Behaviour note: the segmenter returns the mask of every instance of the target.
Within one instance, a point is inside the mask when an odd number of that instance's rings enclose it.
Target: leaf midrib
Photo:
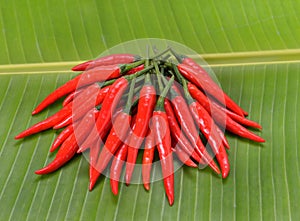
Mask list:
[[[287,49],[285,50],[256,51],[242,52],[205,54],[199,55],[212,67],[234,66],[255,65],[275,64],[288,63],[296,63],[300,62],[300,49]],[[7,74],[11,75],[16,74],[30,74],[53,73],[69,73],[71,72],[70,68],[84,61],[68,61],[66,62],[52,62],[38,63],[16,64],[12,64],[0,65],[0,75],[4,75]],[[200,58],[197,56],[190,56],[198,59]]]

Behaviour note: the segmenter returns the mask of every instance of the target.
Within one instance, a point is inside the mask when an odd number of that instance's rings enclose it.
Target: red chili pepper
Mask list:
[[[77,65],[72,68],[73,71],[82,71],[93,68],[99,66],[103,66],[119,64],[123,64],[130,63],[140,60],[141,58],[140,56],[131,54],[113,54],[111,55],[110,55],[98,58],[94,60],[87,61]]]
[[[171,132],[171,134],[175,142],[178,142],[178,146],[179,144],[182,150],[183,149],[188,155],[193,157],[197,162],[200,162],[201,158],[196,152],[189,142],[186,137],[181,130],[180,126],[179,126],[174,113],[173,109],[169,100],[165,99],[164,107],[168,117],[168,121]]]
[[[174,109],[175,114],[183,130],[197,152],[204,160],[215,172],[219,174],[220,172],[217,166],[214,162],[210,155],[207,152],[202,142],[198,132],[194,123],[194,121],[190,112],[187,104],[183,97],[179,95],[171,88],[171,102]]]
[[[218,150],[212,150],[215,152],[217,161],[218,161],[221,168],[222,173],[222,177],[225,178],[228,176],[230,170],[230,166],[227,154],[225,149],[222,143],[221,145],[220,145]]]
[[[89,160],[89,175],[90,179],[95,175],[93,174],[97,173],[96,164],[99,157],[100,149],[101,151],[102,141],[100,140],[96,140],[94,144],[90,147]]]
[[[118,151],[115,156],[112,162],[110,172],[110,183],[113,194],[116,195],[118,194],[118,186],[120,177],[122,170],[123,164],[124,164],[127,157],[127,153],[128,147],[126,144],[123,144]]]
[[[149,130],[149,132],[145,140],[145,146],[143,154],[142,165],[142,176],[144,188],[147,190],[150,190],[150,180],[152,163],[154,158],[155,146],[154,136],[153,132]]]
[[[206,73],[203,68],[203,72],[196,71],[191,67],[187,65],[183,64],[179,64],[180,65],[177,65],[178,69],[183,76],[190,81],[196,85],[204,90],[204,91],[212,96],[220,102],[223,103],[225,102],[226,106],[237,114],[243,116],[244,116],[244,112],[246,115],[246,112],[241,109],[227,94],[223,92],[221,88],[210,78],[208,74],[206,75],[202,73]]]
[[[131,69],[128,71],[123,74],[125,75],[131,75],[136,73],[144,69],[144,64],[141,65]]]
[[[75,96],[75,94],[77,94],[81,92],[81,90],[76,90],[78,91],[75,91],[69,94],[64,100],[62,104],[63,107],[70,103],[71,101],[72,103],[72,101]]]
[[[128,85],[128,81],[129,81],[143,74],[153,68],[152,67],[151,65],[143,70],[136,73],[136,74],[119,78],[116,80],[114,82],[104,99],[100,113],[95,126],[91,132],[90,133],[84,144],[80,147],[79,151],[83,151],[89,147],[98,137],[103,138],[106,134],[111,124],[111,116],[119,102],[121,97]]]
[[[64,129],[56,138],[53,143],[50,149],[50,152],[52,152],[60,146],[73,132],[73,127],[74,126],[70,125]]]
[[[124,110],[119,113],[114,120],[112,127],[103,147],[101,151],[98,159],[96,164],[94,174],[91,174],[90,180],[90,184],[89,188],[91,191],[96,182],[99,176],[103,171],[106,167],[112,157],[124,141],[125,137],[128,136],[128,132],[130,128],[131,119],[130,112],[134,90],[135,80],[133,80],[131,84],[130,91],[128,96],[128,100]]]
[[[170,206],[171,205],[172,205],[174,201],[174,170],[172,153],[171,146],[171,142],[170,131],[168,125],[168,121],[166,113],[162,111],[154,111],[153,116],[153,120],[152,120],[156,142],[157,142],[157,147],[159,154],[161,164],[162,168],[162,172],[164,183],[166,194],[168,198]]]
[[[230,110],[224,108],[213,102],[215,107],[218,108],[219,108],[224,111],[227,115],[228,116],[233,120],[240,124],[251,127],[259,129],[262,129],[262,126],[259,124],[246,118],[242,117],[239,115],[235,114],[235,113],[230,111]]]
[[[121,77],[123,73],[127,72],[127,71],[144,63],[144,61],[141,61],[130,64],[116,65],[102,66],[86,71],[82,74],[79,75],[58,88],[44,99],[36,108],[31,114],[37,114],[49,105],[56,101],[58,99],[68,94],[74,92],[78,88],[97,82],[102,82],[111,79]]]
[[[66,163],[75,155],[78,148],[76,137],[74,133],[68,137],[63,143],[58,151],[56,156],[54,160],[49,164],[45,167],[39,170],[35,171],[35,173],[40,175],[49,173],[53,172],[62,166]]]
[[[124,164],[127,157],[128,151],[128,146],[127,144],[129,140],[132,130],[130,130],[128,135],[124,142],[119,149],[114,158],[112,162],[110,173],[110,180],[112,192],[116,195],[118,194],[118,186],[119,180],[123,165]],[[134,128],[136,121],[136,115],[133,115],[132,118],[131,124],[131,128]]]
[[[211,113],[213,113],[214,119],[221,127],[224,127],[224,123],[226,123],[226,126],[225,124],[227,130],[240,136],[258,142],[264,142],[265,140],[249,131],[245,128],[231,119],[228,115],[227,115],[224,120],[224,112],[217,108],[213,105],[210,106],[208,100],[203,98],[203,93],[194,85],[190,83],[189,82],[188,87],[189,91],[192,97],[198,101],[200,103]]]
[[[174,169],[172,152],[171,145],[171,138],[167,115],[164,109],[164,101],[165,97],[173,82],[174,78],[173,76],[161,94],[157,102],[153,115],[151,124],[151,128],[153,128],[154,136],[159,155],[162,171],[163,180],[166,193],[170,205],[173,205],[174,199]]]
[[[66,116],[62,121],[58,123],[53,126],[53,129],[57,130],[65,127],[71,124],[72,124],[72,115],[68,115],[70,116]]]
[[[199,125],[199,127],[202,132],[208,141],[218,161],[221,168],[223,178],[227,177],[228,174],[230,169],[227,154],[222,143],[222,139],[219,135],[215,125],[212,119],[209,114],[199,103],[194,101],[191,96],[188,90],[187,83],[187,81],[181,76],[180,76],[179,72],[175,66],[174,69],[176,75],[177,75],[183,86],[183,88],[184,94],[189,104],[190,109],[193,116],[196,121]]]
[[[61,121],[66,117],[71,115],[72,109],[72,103],[69,103],[68,105],[64,107],[56,113],[52,115],[46,119],[36,124],[22,132],[16,136],[15,135],[15,139],[20,139],[25,137],[42,131],[53,127],[55,125]]]
[[[83,119],[77,124],[73,125],[73,133],[64,141],[59,150],[55,158],[50,164],[43,168],[37,171],[36,170],[36,174],[44,174],[52,172],[56,170],[67,162],[74,156],[78,149],[78,148],[87,136],[86,131],[89,131],[93,125],[95,120],[94,114],[92,109],[91,111],[87,113]]]
[[[228,174],[230,169],[226,151],[225,150],[222,142],[222,138],[219,135],[216,128],[217,128],[207,111],[197,102],[194,102],[190,104],[190,108],[192,113],[195,120],[198,124],[200,129],[208,141],[218,161],[221,168],[223,178],[226,178]]]
[[[115,82],[111,87],[108,93],[103,102],[98,118],[94,127],[86,140],[82,145],[79,150],[81,152],[88,148],[98,137],[103,138],[107,132],[110,127],[111,121],[111,117],[117,106],[125,90],[128,85],[128,81],[124,78],[122,77],[115,81]]]
[[[222,142],[222,138],[217,132],[217,127],[214,122],[210,115],[198,102],[194,101],[190,102],[189,103],[190,110],[195,121],[198,126],[199,126],[200,130],[205,137],[208,141],[210,145],[215,147],[216,149]]]
[[[149,129],[149,121],[156,103],[156,92],[154,87],[151,83],[149,75],[146,75],[145,83],[140,92],[140,96],[138,106],[136,117],[136,123],[129,141],[128,155],[127,156],[126,167],[125,180],[127,185],[129,185],[134,169],[134,167],[139,149]]]

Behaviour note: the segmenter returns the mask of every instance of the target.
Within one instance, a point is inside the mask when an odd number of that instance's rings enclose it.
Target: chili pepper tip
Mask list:
[[[114,188],[116,189],[112,189],[112,193],[115,195],[118,195],[118,188]]]
[[[145,190],[149,191],[150,190],[150,186],[149,183],[145,183],[143,184],[145,189]]]
[[[16,141],[17,139],[21,139],[27,136],[26,135],[25,131],[24,130],[23,132],[22,132],[15,136]]]
[[[172,195],[167,195],[168,201],[169,201],[169,205],[172,206],[174,202],[174,196]]]
[[[90,180],[89,187],[89,191],[91,191],[94,187],[96,183],[97,179],[95,179],[91,178]],[[98,177],[97,176],[97,178],[98,178]]]
[[[222,178],[225,179],[229,174],[230,170],[228,169],[223,171],[222,172]]]
[[[92,61],[91,59],[91,61],[87,61],[83,63],[77,65],[71,68],[72,71],[83,71],[89,66]]]

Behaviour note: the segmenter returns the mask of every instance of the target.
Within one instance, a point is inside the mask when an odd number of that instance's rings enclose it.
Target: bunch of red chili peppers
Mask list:
[[[89,190],[93,188],[100,174],[109,166],[112,192],[117,195],[119,182],[123,166],[125,170],[125,182],[129,185],[137,160],[138,153],[142,154],[142,178],[145,189],[149,191],[151,179],[151,168],[157,151],[160,162],[165,190],[171,206],[174,201],[174,156],[187,166],[195,167],[199,164],[209,165],[215,173],[221,174],[223,178],[227,177],[230,167],[226,151],[229,145],[224,134],[225,130],[245,138],[258,142],[265,142],[262,138],[249,131],[246,127],[262,129],[259,124],[244,117],[248,114],[226,95],[205,70],[191,58],[177,53],[171,47],[149,59],[144,59],[139,56],[130,54],[115,54],[103,57],[77,65],[71,70],[83,72],[57,89],[42,101],[31,114],[35,115],[59,99],[65,97],[61,108],[58,112],[17,135],[16,140],[52,128],[61,131],[50,148],[51,152],[58,149],[55,159],[45,167],[35,172],[37,174],[45,174],[53,172],[69,161],[77,153],[89,150],[90,164],[90,181]]]

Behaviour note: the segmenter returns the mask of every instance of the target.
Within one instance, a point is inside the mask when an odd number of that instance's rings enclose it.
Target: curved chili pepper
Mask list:
[[[174,201],[174,170],[172,153],[170,131],[168,125],[168,121],[166,113],[164,111],[160,111],[156,110],[153,114],[152,121],[155,137],[156,142],[162,169],[162,173],[166,194],[168,198],[169,204],[172,205]]]
[[[114,120],[112,127],[108,136],[106,139],[104,146],[101,151],[99,157],[95,166],[95,170],[93,175],[92,173],[90,177],[90,182],[89,189],[92,190],[98,178],[103,171],[106,167],[110,160],[121,145],[124,140],[127,135],[128,137],[128,132],[130,128],[131,121],[131,117],[130,112],[132,101],[134,89],[134,85],[135,81],[133,80],[131,84],[130,90],[127,103],[123,111],[122,111],[118,114]]]
[[[228,174],[230,169],[226,151],[225,150],[222,142],[222,138],[221,138],[216,130],[216,126],[207,111],[197,102],[194,102],[190,104],[190,108],[192,113],[195,120],[198,124],[200,129],[208,141],[212,149],[221,168],[223,178],[226,178]]]
[[[202,72],[196,71],[191,67],[187,65],[182,64],[178,64],[180,65],[177,65],[178,69],[183,76],[187,79],[192,82],[196,85],[204,90],[204,91],[212,96],[220,102],[223,103],[225,100],[226,107],[227,107],[237,114],[243,116],[245,112],[225,93],[222,90],[209,76],[208,74],[206,75],[203,74],[204,70],[203,68],[203,72]]]
[[[73,99],[75,95],[76,94],[81,92],[81,90],[76,90],[78,91],[75,91],[69,94],[64,100],[62,104],[63,107],[70,103]]]
[[[58,88],[44,99],[36,108],[32,113],[33,115],[38,113],[61,97],[68,94],[74,92],[78,88],[97,82],[102,82],[111,79],[121,77],[123,73],[127,71],[144,63],[144,61],[139,61],[134,63],[129,64],[117,65],[101,66],[84,72],[84,73],[79,75]]]
[[[111,87],[108,93],[103,102],[98,118],[94,127],[91,132],[90,132],[88,137],[82,145],[79,150],[81,152],[88,148],[98,137],[103,138],[107,132],[108,128],[110,127],[111,121],[111,116],[119,102],[125,90],[128,85],[128,81],[124,78],[122,77],[117,80]]]
[[[193,102],[189,102],[189,104],[190,110],[195,121],[198,126],[199,126],[200,130],[207,140],[209,144],[215,148],[219,148],[217,147],[222,143],[222,139],[217,132],[217,127],[214,122],[210,115],[198,102],[192,101]]]
[[[240,124],[244,125],[245,126],[254,127],[252,128],[262,129],[262,126],[256,122],[250,120],[246,118],[242,117],[241,116],[236,114],[225,108],[224,108],[213,102],[215,107],[220,109],[224,111],[226,114],[228,116],[233,120]]]
[[[119,64],[123,64],[130,63],[140,60],[141,58],[140,56],[131,54],[113,54],[111,55],[110,55],[98,58],[94,60],[87,61],[77,65],[72,68],[73,71],[82,71],[93,68],[99,66],[103,66]]]
[[[90,130],[91,126],[93,125],[94,119],[94,114],[92,113],[87,113],[83,120],[78,123],[78,125],[74,125],[73,128],[73,132],[63,143],[58,151],[56,156],[54,160],[49,164],[45,167],[35,172],[37,174],[45,174],[53,172],[62,166],[70,160],[76,153],[80,144],[81,144],[87,135],[85,130]]]
[[[174,109],[175,114],[182,128],[186,135],[187,136],[197,152],[211,168],[217,173],[219,174],[220,172],[217,166],[214,162],[210,155],[207,152],[199,136],[193,119],[186,102],[183,97],[179,95],[171,88],[171,102]]]
[[[50,149],[50,152],[52,152],[60,146],[73,132],[73,127],[74,126],[70,125],[64,129],[56,138],[53,143]]]
[[[97,173],[97,171],[96,167],[97,161],[99,157],[100,149],[101,151],[102,141],[100,139],[98,140],[96,140],[94,144],[90,147],[89,158],[89,175],[90,179],[92,178],[95,173]]]
[[[15,139],[20,139],[25,137],[42,131],[53,127],[55,125],[61,121],[66,117],[71,115],[72,109],[72,103],[69,103],[68,105],[64,107],[56,113],[52,115],[46,119],[40,122],[35,124],[29,128],[22,132],[16,136],[15,135]]]
[[[128,145],[124,144],[123,144],[118,151],[115,156],[112,162],[110,170],[110,181],[111,189],[114,195],[117,195],[118,193],[118,186],[120,177],[122,170],[123,164],[124,164],[127,157],[127,155]]]
[[[36,174],[40,175],[49,173],[53,172],[62,166],[66,163],[75,155],[78,148],[76,137],[74,133],[73,133],[65,140],[58,151],[56,156],[54,160],[49,164],[45,167],[39,170],[35,171]]]
[[[149,128],[149,121],[155,106],[156,100],[156,92],[154,87],[151,83],[149,75],[146,75],[145,83],[140,92],[140,96],[138,105],[137,109],[136,120],[136,124],[134,128],[129,141],[129,145],[127,158],[126,165],[125,180],[127,185],[130,183],[131,177],[133,173],[138,151],[146,135]]]
[[[222,178],[226,178],[228,175],[230,170],[230,166],[227,154],[225,149],[223,145],[224,144],[221,144],[218,150],[213,150],[216,155],[216,158],[219,163],[219,164],[221,168],[222,174]]]
[[[149,130],[149,132],[145,140],[145,147],[143,152],[142,165],[142,176],[144,188],[147,190],[150,190],[150,179],[152,163],[154,158],[155,145],[154,141],[154,137],[153,132]]]
[[[72,115],[68,115],[70,116],[67,116],[61,121],[53,126],[53,129],[57,130],[65,127],[70,125],[71,123],[72,125]]]
[[[185,66],[189,67],[195,71],[189,76],[189,74],[185,76],[188,79],[199,87],[203,88],[205,92],[209,92],[202,86],[205,86],[210,87],[212,93],[213,92],[212,96],[216,96],[217,99],[223,103],[222,101],[225,101],[226,105],[236,113],[239,115],[243,116],[247,116],[249,114],[245,111],[239,106],[213,81],[211,77],[206,71],[204,68],[203,68],[196,62],[191,58],[187,57],[187,56],[176,53],[175,51],[171,49],[171,50],[173,54],[180,63],[184,66]],[[205,85],[201,84],[201,81],[205,82]],[[221,94],[217,94],[217,92],[221,92]],[[212,91],[215,90],[215,93]],[[223,96],[224,97],[219,97],[219,96]]]
[[[172,137],[176,140],[174,141],[179,143],[177,144],[180,145],[181,149],[183,149],[188,155],[193,157],[197,162],[201,162],[201,158],[196,152],[189,142],[186,137],[181,130],[176,119],[173,109],[169,100],[165,99],[164,107],[168,117],[168,121]]]
[[[112,192],[116,195],[117,195],[118,191],[118,186],[119,180],[123,165],[124,164],[127,157],[128,151],[128,141],[129,141],[132,130],[130,130],[128,135],[123,144],[122,144],[113,160],[111,167],[110,174],[110,180]],[[135,127],[136,119],[136,115],[133,115],[132,118],[131,124],[131,128],[133,128]]]
[[[164,186],[168,200],[170,205],[173,205],[174,199],[174,169],[172,152],[171,145],[171,138],[167,115],[164,109],[164,103],[165,97],[171,86],[175,77],[172,77],[161,94],[156,104],[155,110],[154,110],[151,124],[151,128],[153,128],[154,136],[156,143],[157,148],[159,155],[162,171]]]
[[[188,83],[188,88],[191,95],[191,96],[204,106],[210,113],[214,112],[214,120],[222,127],[226,127],[227,130],[242,137],[258,142],[264,142],[265,140],[257,135],[254,134],[233,120],[227,115],[226,116],[225,121],[223,116],[224,114],[225,113],[218,108],[217,108],[213,105],[209,106],[209,101],[202,96],[204,96],[202,92],[194,85],[190,83]]]
[[[152,69],[154,67],[150,66],[140,71],[133,75],[128,76],[124,76],[115,80],[113,84],[104,99],[100,113],[95,126],[91,132],[90,133],[84,144],[80,147],[79,151],[82,151],[88,148],[93,142],[97,137],[104,138],[107,132],[109,127],[111,124],[111,115],[114,111],[119,102],[121,97],[128,85],[128,81],[129,81],[139,76]]]
[[[91,95],[90,92],[77,98],[77,96],[73,101],[73,109],[72,114],[68,116],[60,122],[53,127],[53,129],[59,129],[64,127],[82,118],[89,110],[94,109],[95,113],[96,112],[98,111],[93,107],[100,105],[103,101],[105,97],[109,90],[110,86],[108,86],[101,89],[99,87],[97,91],[98,92],[94,91],[92,92],[97,95],[95,99],[95,95]]]
[[[131,69],[124,73],[124,75],[131,75],[136,73],[144,69],[144,64],[141,65]]]

